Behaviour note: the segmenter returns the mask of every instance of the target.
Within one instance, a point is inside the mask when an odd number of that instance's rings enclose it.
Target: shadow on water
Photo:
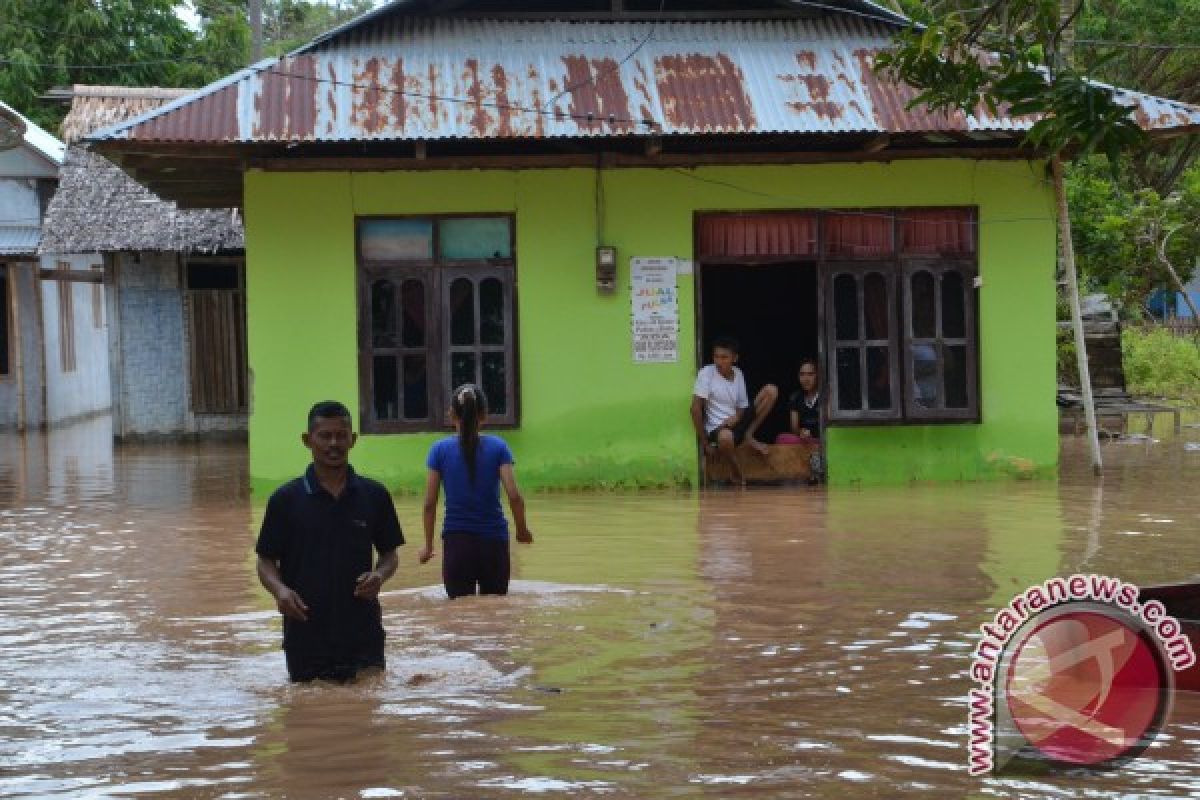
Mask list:
[[[1170,725],[1148,756],[1110,774],[976,780],[965,774],[964,721],[972,631],[1013,594],[1048,575],[1086,569],[1147,583],[1187,578],[1200,562],[1195,484],[1200,475],[1200,453],[1184,448],[1200,431],[1186,428],[1181,439],[1106,444],[1109,468],[1100,483],[1090,478],[1080,441],[1066,440],[1060,481],[824,491],[781,489],[742,492],[536,495],[529,502],[538,544],[515,550],[513,595],[445,602],[435,566],[415,565],[420,501],[408,495],[397,501],[411,542],[383,599],[390,670],[351,687],[287,685],[276,613],[255,581],[251,549],[263,499],[248,497],[245,451],[234,445],[113,447],[106,419],[47,434],[0,439],[0,795],[36,797],[447,797],[604,794],[631,797],[1075,796],[1186,796],[1200,791],[1200,702],[1180,696]]]

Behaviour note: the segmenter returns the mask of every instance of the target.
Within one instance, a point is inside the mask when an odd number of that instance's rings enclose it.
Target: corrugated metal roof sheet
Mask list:
[[[120,126],[96,133],[93,138],[196,143],[309,142],[617,136],[639,134],[1005,132],[1025,130],[1030,120],[988,114],[935,114],[907,107],[914,90],[884,81],[871,70],[877,54],[888,46],[893,25],[855,17],[719,21],[597,22],[492,20],[383,15],[278,60],[268,60]],[[1118,92],[1148,131],[1200,126],[1199,108],[1131,92]]]
[[[36,226],[16,226],[2,225],[0,229],[0,255],[10,256],[17,255],[36,255],[40,239],[40,229]]]
[[[25,130],[23,138],[25,144],[54,164],[62,165],[65,155],[65,145],[58,139],[1,101],[0,106],[15,118],[19,118],[25,124]]]

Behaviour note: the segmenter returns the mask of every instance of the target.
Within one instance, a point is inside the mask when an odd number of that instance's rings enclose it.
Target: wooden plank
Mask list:
[[[40,268],[39,273],[40,280],[51,280],[66,283],[70,282],[99,284],[103,283],[103,273],[91,270],[77,270]]]
[[[811,455],[821,447],[818,443],[806,443],[791,445],[770,445],[765,456],[761,455],[744,443],[736,449],[736,457],[745,479],[749,482],[807,481],[812,477],[811,466]],[[715,456],[709,456],[705,465],[705,475],[708,481],[723,481],[731,479],[731,471],[725,459]]]

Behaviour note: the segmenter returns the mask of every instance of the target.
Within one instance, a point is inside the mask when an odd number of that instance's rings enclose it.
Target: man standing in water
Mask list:
[[[385,667],[384,632],[378,595],[383,583],[393,575],[398,565],[397,547],[405,543],[391,496],[381,483],[356,475],[347,458],[357,439],[347,407],[332,401],[316,404],[308,414],[308,431],[300,437],[312,454],[312,462],[304,475],[280,487],[269,499],[256,547],[258,575],[264,587],[273,595],[283,618],[284,648],[290,680],[297,682],[319,679],[343,682],[353,680],[362,670]],[[372,547],[379,555],[372,569]]]

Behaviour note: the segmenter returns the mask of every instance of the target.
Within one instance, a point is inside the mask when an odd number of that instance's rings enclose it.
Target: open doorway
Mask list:
[[[758,390],[768,382],[779,387],[780,400],[756,435],[762,442],[771,443],[776,435],[787,430],[786,398],[797,389],[798,363],[805,357],[818,358],[819,309],[816,264],[810,260],[750,265],[724,263],[700,265],[700,358],[702,363],[710,363],[713,340],[721,336],[732,336],[740,342],[741,352],[738,365],[744,372],[751,401]]]

